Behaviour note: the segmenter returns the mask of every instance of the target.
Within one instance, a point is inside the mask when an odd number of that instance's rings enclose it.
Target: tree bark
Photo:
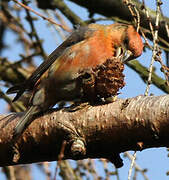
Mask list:
[[[52,110],[34,120],[17,142],[14,149],[12,138],[13,130],[17,122],[24,113],[17,113],[6,116],[7,115],[0,115],[0,129],[1,127],[0,136],[0,166],[5,166],[17,164],[21,164],[48,161],[54,161],[60,159],[75,159],[73,160],[89,158],[105,158],[111,161],[119,168],[122,164],[121,160],[118,155],[119,153],[130,150],[138,150],[140,151],[147,148],[158,147],[169,147],[169,100],[169,95],[162,96],[140,96],[128,99],[119,99],[114,102],[108,104],[93,106],[85,106],[73,111],[73,109],[69,108],[58,110]]]

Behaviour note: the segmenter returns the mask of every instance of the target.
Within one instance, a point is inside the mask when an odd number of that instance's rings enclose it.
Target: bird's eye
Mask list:
[[[124,40],[124,45],[127,46],[128,46],[129,40],[127,36],[126,36]]]

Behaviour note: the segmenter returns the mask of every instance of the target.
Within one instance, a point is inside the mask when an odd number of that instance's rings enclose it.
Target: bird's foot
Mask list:
[[[92,105],[89,104],[89,102],[76,102],[74,103],[69,107],[66,108],[66,111],[72,112],[77,111],[81,109],[88,108]]]
[[[116,101],[118,97],[116,96],[113,96],[105,98],[105,104],[112,103]]]

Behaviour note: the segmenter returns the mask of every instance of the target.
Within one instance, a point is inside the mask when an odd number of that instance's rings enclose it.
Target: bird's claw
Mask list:
[[[70,112],[74,112],[85,108],[89,108],[91,105],[90,106],[89,102],[83,102],[85,103],[79,102],[75,102],[75,103],[71,105],[71,106],[66,108],[66,111]]]

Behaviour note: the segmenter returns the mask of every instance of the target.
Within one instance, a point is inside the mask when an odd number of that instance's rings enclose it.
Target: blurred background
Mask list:
[[[7,2],[2,0],[0,4],[0,64],[0,114],[7,114],[11,111],[23,111],[26,104],[19,102],[14,105],[11,102],[13,96],[6,96],[5,93],[8,88],[17,83],[22,81],[31,74],[40,63],[67,37],[70,33],[29,11],[25,9],[15,2],[11,1]],[[103,159],[97,160],[92,159],[80,161],[74,161],[70,160],[61,162],[56,173],[57,162],[33,164],[29,165],[10,167],[1,168],[0,179],[4,180],[9,179],[9,172],[14,173],[16,179],[70,179],[113,179],[122,180],[127,179],[132,156],[134,152],[127,152],[121,155],[125,165],[121,169],[116,169],[113,164],[110,163]],[[21,2],[27,5],[34,10],[53,20],[59,24],[63,25],[70,30],[84,23],[96,22],[102,24],[111,24],[116,21],[122,22],[125,21],[130,21],[122,18],[123,17],[118,18],[113,15],[107,16],[103,15],[106,10],[102,7],[104,13],[99,13],[94,8],[92,12],[87,9],[85,5],[81,6],[69,0],[58,0],[54,6],[51,1],[51,4],[44,1],[28,1],[24,0],[19,2]],[[161,179],[165,180],[169,179],[167,173],[169,170],[169,161],[167,148],[152,148],[137,153],[136,161],[133,170],[131,179],[135,179],[139,180],[150,179],[156,180]],[[123,98],[134,97],[145,93],[146,87],[147,85],[140,76],[140,72],[137,72],[127,65],[125,67],[125,78],[126,86],[120,91],[120,95],[117,97]],[[152,56],[152,51],[147,45],[142,56],[137,59],[145,68],[149,68]],[[155,0],[153,1],[140,1],[141,4],[145,3],[147,9],[150,8],[149,11],[150,16],[155,17],[157,5]],[[150,86],[149,95],[152,94],[156,96],[167,94],[168,92],[163,89],[158,88],[156,84],[154,83]],[[156,60],[153,65],[153,72],[164,80],[166,77],[161,68],[161,64]],[[169,16],[169,4],[167,0],[162,0],[163,4],[160,6],[162,15],[159,17],[161,18]],[[161,55],[164,65],[168,65],[168,47],[159,43],[162,53]],[[68,16],[66,10],[60,5],[63,4],[70,12],[75,13],[75,17],[72,15]],[[147,35],[149,44],[153,46],[152,38]],[[10,77],[10,73],[14,74],[15,70],[17,75]],[[123,1],[114,1],[114,3],[123,3]],[[5,74],[1,67],[6,69]],[[131,1],[132,4],[138,1]],[[166,18],[167,24],[169,20]],[[112,12],[117,10],[112,9]],[[90,3],[88,0],[86,3]]]

